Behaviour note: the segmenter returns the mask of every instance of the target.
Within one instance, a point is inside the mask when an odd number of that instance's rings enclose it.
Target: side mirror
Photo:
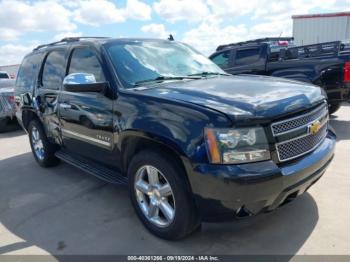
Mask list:
[[[107,87],[108,87],[108,83],[106,82],[96,82],[95,76],[93,74],[83,73],[74,73],[66,76],[63,81],[63,86],[65,91],[74,92],[89,92],[104,93]]]

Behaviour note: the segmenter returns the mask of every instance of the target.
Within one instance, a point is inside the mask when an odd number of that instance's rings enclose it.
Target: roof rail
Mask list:
[[[258,44],[266,42],[275,41],[290,41],[294,40],[294,37],[265,37],[267,38],[262,38],[258,39],[245,41],[234,43],[223,45],[218,46],[216,50],[217,51],[219,51],[228,47],[239,46],[251,44]]]
[[[68,41],[66,42],[73,41],[77,41],[87,39],[106,39],[111,37],[96,37],[88,36],[86,37],[67,37],[62,39],[61,41]]]
[[[47,44],[40,45],[33,49],[33,51],[39,50],[39,49],[47,47],[54,46],[59,44],[63,44],[65,43],[77,41],[87,39],[100,39],[111,38],[109,37],[66,37],[59,41],[54,42]]]
[[[52,43],[47,44],[43,44],[38,46],[33,49],[33,51],[35,51],[45,47],[53,46],[60,43],[64,43],[61,41],[57,41]]]

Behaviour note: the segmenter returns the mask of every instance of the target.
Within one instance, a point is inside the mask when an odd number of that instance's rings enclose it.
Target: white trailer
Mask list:
[[[320,43],[324,42],[348,40],[350,39],[350,12],[341,12],[339,13],[316,14],[304,15],[296,15],[292,16],[293,22],[293,31],[294,43],[297,45],[306,45]]]

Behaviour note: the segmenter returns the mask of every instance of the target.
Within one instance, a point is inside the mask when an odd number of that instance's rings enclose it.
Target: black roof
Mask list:
[[[62,40],[54,42],[47,44],[40,45],[33,49],[33,51],[39,50],[43,48],[60,45],[63,45],[72,42],[76,42],[82,40],[90,40],[94,41],[98,40],[102,40],[111,39],[108,37],[66,37],[68,38],[63,38]]]
[[[47,44],[40,45],[33,49],[33,51],[41,50],[41,49],[49,47],[64,45],[69,43],[81,41],[87,41],[96,43],[118,41],[168,41],[166,42],[170,41],[165,39],[145,38],[122,38],[102,37],[70,37],[66,38],[63,38],[62,40],[54,42]]]

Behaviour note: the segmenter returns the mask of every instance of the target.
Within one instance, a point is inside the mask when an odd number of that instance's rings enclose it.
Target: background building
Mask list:
[[[340,13],[314,14],[308,15],[296,15],[292,16],[293,22],[293,29],[294,43],[297,45],[303,45],[312,44],[331,41],[343,40],[350,39],[350,12],[342,12]]]

